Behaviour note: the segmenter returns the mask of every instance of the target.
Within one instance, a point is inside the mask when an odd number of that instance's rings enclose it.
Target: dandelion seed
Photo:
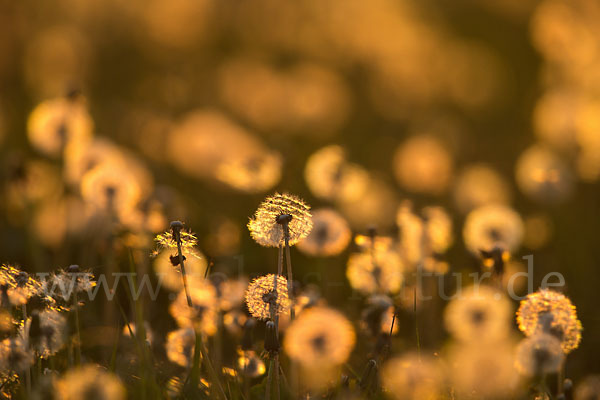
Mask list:
[[[285,335],[284,348],[289,357],[298,362],[304,367],[310,369],[326,368],[344,363],[348,358],[355,344],[355,335],[353,327],[346,317],[337,311],[324,307],[314,307],[304,311],[288,328]]]
[[[478,254],[482,250],[489,251],[496,247],[502,248],[513,254],[521,244],[524,234],[524,228],[522,219],[515,211],[508,207],[500,205],[488,205],[476,209],[470,212],[467,216],[463,230],[463,237],[467,248],[474,254]]]
[[[441,395],[443,380],[443,374],[440,366],[436,360],[430,357],[424,356],[420,356],[414,353],[407,353],[400,357],[393,358],[387,361],[383,366],[381,373],[381,379],[385,392],[391,397],[398,400],[407,400],[436,399]]]
[[[351,237],[351,232],[347,222],[340,214],[331,209],[320,209],[313,212],[312,218],[313,224],[313,228],[308,236],[298,243],[298,249],[306,254],[314,256],[333,256],[342,252],[349,244]]]
[[[309,235],[312,228],[312,221],[310,211],[310,207],[297,197],[289,194],[277,194],[267,197],[261,204],[248,224],[248,228],[253,239],[262,246],[269,247],[277,247],[284,243],[284,226],[278,222],[278,218],[284,216],[290,216],[291,218],[287,224],[289,233],[289,245],[294,245]]]
[[[205,280],[201,278],[189,279],[190,284],[189,289],[189,295],[193,306],[189,307],[185,290],[180,291],[176,299],[169,307],[169,311],[180,327],[187,327],[194,328],[196,332],[210,336],[214,334],[217,330],[216,320],[217,316],[217,303],[216,292],[213,286]]]
[[[515,365],[520,373],[527,376],[539,376],[558,372],[564,360],[564,355],[562,350],[560,341],[553,336],[544,333],[540,333],[524,339],[523,339],[517,348]]]
[[[352,287],[357,290],[365,294],[384,293],[395,293],[399,291],[403,282],[403,263],[398,253],[392,250],[379,250],[375,247],[374,251],[366,251],[359,253],[352,254],[349,258],[347,265],[346,275]]]
[[[581,334],[582,328],[581,323],[577,317],[576,308],[567,297],[560,293],[546,289],[542,289],[537,292],[529,294],[526,298],[521,301],[517,314],[517,322],[521,331],[527,336],[532,336],[540,332],[544,332],[552,335],[560,340],[563,351],[567,354],[578,347],[581,340]]]
[[[183,328],[168,333],[165,348],[168,359],[174,363],[183,367],[186,368],[190,366],[194,353],[196,338],[194,330],[190,328]]]
[[[464,289],[460,294],[448,304],[444,313],[444,320],[447,330],[457,339],[464,342],[475,342],[492,344],[506,338],[509,332],[512,312],[510,301],[498,291],[487,286],[481,285]]]
[[[123,400],[127,397],[125,389],[119,378],[113,374],[108,372],[98,366],[92,365],[86,365],[76,369],[70,370],[60,379],[55,382],[55,395],[58,400],[80,400],[92,398],[100,400]]]
[[[263,375],[266,371],[265,365],[262,359],[258,357],[254,351],[239,351],[239,356],[237,360],[237,367],[240,372],[246,376],[252,378],[256,378]]]
[[[271,318],[271,311],[275,315],[288,313],[291,306],[291,302],[288,296],[287,278],[281,276],[277,276],[277,283],[276,292],[274,289],[274,281],[275,275],[270,274],[256,278],[252,281],[247,288],[245,297],[248,310],[253,317],[264,320]]]

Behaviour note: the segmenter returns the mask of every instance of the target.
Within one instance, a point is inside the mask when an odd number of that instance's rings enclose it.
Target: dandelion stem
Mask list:
[[[78,306],[78,300],[76,291],[73,291],[73,303],[75,322],[75,334],[76,346],[77,350],[75,360],[75,365],[80,365],[82,357],[81,348],[80,322],[79,315]]]
[[[280,380],[279,375],[280,377],[279,369],[280,371],[279,359],[279,355],[275,355],[275,370],[274,374],[276,395],[276,400],[280,400]]]
[[[291,303],[290,314],[290,319],[293,321],[295,318],[295,314],[293,286],[293,278],[289,240],[289,227],[287,223],[284,226],[284,237],[286,254],[287,276],[288,295]]]
[[[265,398],[266,400],[270,400],[271,396],[271,387],[273,371],[273,366],[274,360],[271,359],[269,362],[269,366],[267,378],[266,387]]]
[[[416,287],[414,288],[413,303],[413,308],[415,316],[415,327],[416,333],[417,349],[419,361],[421,360],[421,351],[420,340],[418,324],[417,300],[416,295]]]
[[[186,295],[186,299],[189,307],[193,307],[192,301],[189,292],[187,279],[187,275],[185,269],[184,263],[184,259],[181,242],[180,227],[172,226],[173,234],[175,240],[176,240],[178,252],[179,263],[182,277],[183,281],[184,290]]]

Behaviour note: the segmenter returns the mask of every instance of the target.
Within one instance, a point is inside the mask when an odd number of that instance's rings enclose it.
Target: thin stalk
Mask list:
[[[31,399],[32,390],[31,373],[31,369],[27,367],[25,379],[26,381],[27,397]],[[24,325],[27,321],[28,317],[26,304],[22,304],[22,310]]]
[[[80,324],[79,313],[78,309],[79,307],[77,295],[77,291],[73,291],[73,304],[75,321],[76,349],[75,365],[80,365],[82,357],[81,346]]]
[[[276,400],[280,400],[280,378],[279,380],[280,374],[279,372],[280,368],[279,359],[279,355],[275,355],[275,369],[274,376],[275,382]]]
[[[561,395],[564,391],[564,387],[565,365],[565,361],[563,360],[558,371],[557,380],[557,396]]]
[[[270,400],[271,396],[271,386],[272,382],[273,368],[274,361],[272,358],[269,362],[269,366],[267,378],[266,387],[265,398],[266,400]]]
[[[289,227],[288,223],[283,224],[284,236],[285,248],[286,254],[287,276],[288,296],[292,305],[290,311],[290,318],[292,321],[295,319],[295,315],[293,285],[293,277],[291,259],[291,255],[289,241],[290,236],[289,231]]]
[[[206,364],[207,369],[210,377],[213,382],[213,384],[217,386],[219,393],[224,400],[228,399],[221,384],[218,376],[211,362],[207,352],[204,345],[201,334],[198,334],[197,337],[200,336],[200,348],[202,357]]]
[[[421,349],[419,332],[418,323],[417,300],[416,302],[416,286],[414,289],[414,294],[413,298],[414,304],[413,303],[414,308],[415,320],[415,326],[416,334],[417,348],[419,362],[421,359]]]
[[[193,307],[191,297],[189,293],[187,278],[187,275],[185,270],[183,253],[182,251],[180,231],[175,229],[173,231],[176,240],[178,252],[179,262],[185,292],[188,305],[190,308]]]

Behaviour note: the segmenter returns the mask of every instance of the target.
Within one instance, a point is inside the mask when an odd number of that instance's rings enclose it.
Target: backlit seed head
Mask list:
[[[55,382],[55,395],[58,400],[78,400],[92,398],[102,400],[124,400],[126,397],[126,390],[119,378],[115,375],[106,371],[99,366],[91,365],[86,365],[79,368],[70,370],[60,379]]]
[[[560,293],[546,289],[542,289],[537,292],[529,294],[526,298],[521,301],[517,314],[517,322],[521,331],[528,337],[541,332],[550,334],[556,337],[561,343],[562,349],[566,354],[577,348],[581,340],[581,334],[582,328],[581,323],[577,317],[576,308],[567,297]]]
[[[600,400],[600,375],[588,375],[577,385],[574,394],[574,400]]]
[[[51,310],[38,313],[32,315],[25,325],[23,336],[27,338],[31,346],[41,358],[46,358],[57,353],[64,345],[67,322],[66,317],[57,311]]]
[[[562,350],[560,341],[553,336],[544,333],[540,333],[522,340],[517,349],[515,364],[520,373],[527,376],[539,376],[558,372],[564,360],[564,355]]]
[[[261,204],[248,224],[248,228],[253,239],[262,246],[269,247],[277,247],[284,243],[285,238],[284,233],[286,225],[289,232],[289,244],[293,245],[310,234],[313,225],[310,211],[310,207],[300,199],[290,194],[277,194],[267,197]],[[283,220],[281,216],[287,216]]]
[[[443,376],[441,368],[436,360],[427,356],[420,356],[414,353],[410,353],[388,360],[383,366],[381,373],[382,384],[386,393],[392,398],[400,400],[438,399],[441,393],[443,381]]]
[[[494,343],[507,337],[509,332],[512,312],[510,301],[500,292],[488,286],[481,285],[469,287],[463,290],[448,304],[444,313],[444,320],[446,328],[455,338],[463,342],[477,342]]]
[[[19,336],[5,339],[0,342],[0,369],[4,371],[11,370],[19,373],[25,371],[32,366],[34,361],[33,357],[33,353],[28,347],[28,342],[23,338]]]
[[[43,289],[43,284],[32,276],[16,267],[6,264],[2,264],[0,267],[0,284],[4,289],[6,295],[6,299],[13,305],[21,305],[26,303],[32,297],[42,293]]]
[[[355,344],[355,335],[353,327],[346,317],[337,311],[324,307],[313,307],[302,312],[292,323],[288,328],[285,335],[284,348],[290,358],[300,363],[304,368],[315,369],[324,368],[342,364],[347,360]]]
[[[88,113],[87,108],[81,98],[72,99],[66,98],[57,98],[42,102],[32,111],[29,117],[27,125],[28,137],[32,145],[41,153],[55,157],[60,155],[67,144],[74,141],[78,142],[92,138],[93,123]]]
[[[291,302],[288,296],[287,279],[282,276],[277,276],[276,281],[276,291],[274,291],[275,275],[271,274],[255,278],[248,286],[245,297],[248,310],[253,317],[264,320],[271,317],[271,311],[275,315],[288,313],[291,305]]]
[[[178,227],[174,230],[172,229],[163,233],[157,235],[154,240],[159,250],[166,249],[178,249],[177,238],[174,233],[175,230],[179,236],[181,243],[182,250],[185,250],[193,254],[195,253],[193,251],[197,245],[198,241],[196,235],[189,231],[183,230],[182,227]]]
[[[194,330],[190,328],[183,328],[167,333],[167,340],[165,345],[165,349],[168,359],[172,362],[185,368],[189,367],[194,354],[195,344],[196,339]]]
[[[298,243],[298,249],[307,254],[314,256],[333,256],[342,252],[349,244],[351,237],[351,232],[347,222],[341,215],[332,209],[320,209],[313,212],[312,218],[313,224],[313,228],[308,236]]]
[[[373,251],[366,250],[359,253],[352,254],[349,258],[347,265],[346,275],[352,287],[357,290],[365,294],[386,293],[394,293],[399,291],[404,280],[403,275],[404,268],[403,263],[398,253],[390,249],[380,249],[376,247]]]
[[[237,360],[237,367],[240,372],[246,376],[251,378],[255,378],[263,375],[266,371],[265,363],[263,361],[260,357],[258,357],[254,351],[239,351],[239,356]]]
[[[181,290],[176,299],[169,307],[169,311],[179,326],[193,328],[196,332],[210,336],[216,333],[217,329],[217,303],[216,292],[212,284],[208,281],[201,278],[189,277],[188,281],[189,283],[188,289],[192,304],[192,308],[188,305],[185,290]]]
[[[521,217],[512,209],[506,206],[500,205],[488,205],[476,209],[470,212],[467,216],[463,230],[463,237],[467,248],[474,254],[479,254],[481,250],[489,251],[495,247],[501,247],[512,253],[516,251],[521,244],[524,234],[524,226]]]

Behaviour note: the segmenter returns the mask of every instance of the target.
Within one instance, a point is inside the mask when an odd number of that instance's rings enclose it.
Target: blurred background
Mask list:
[[[107,269],[107,252],[127,260],[126,248],[138,248],[140,260],[151,252],[153,234],[166,230],[170,220],[180,219],[199,236],[199,248],[214,265],[213,270],[233,274],[241,261],[246,275],[275,271],[274,250],[257,246],[244,226],[265,196],[277,191],[297,194],[314,208],[333,207],[346,219],[355,235],[375,226],[380,235],[398,235],[396,210],[409,199],[414,210],[433,205],[442,206],[451,216],[455,240],[445,257],[451,271],[476,272],[481,262],[466,249],[461,235],[466,214],[487,203],[507,204],[519,213],[525,228],[523,243],[512,259],[534,254],[534,290],[547,272],[558,271],[566,278],[565,292],[577,307],[584,329],[581,347],[568,357],[567,375],[576,379],[589,372],[599,372],[600,322],[597,293],[600,282],[600,188],[600,3],[594,0],[472,0],[436,1],[382,0],[215,1],[211,0],[95,0],[9,1],[0,1],[0,162],[2,166],[0,209],[0,258],[33,273],[78,263],[98,273]],[[316,258],[293,249],[296,279],[316,284],[330,303],[349,313],[363,300],[352,295],[344,270],[353,245],[334,257]],[[111,190],[120,245],[113,249],[114,231],[106,228],[107,187]],[[432,348],[443,343],[444,333],[429,338]]]

